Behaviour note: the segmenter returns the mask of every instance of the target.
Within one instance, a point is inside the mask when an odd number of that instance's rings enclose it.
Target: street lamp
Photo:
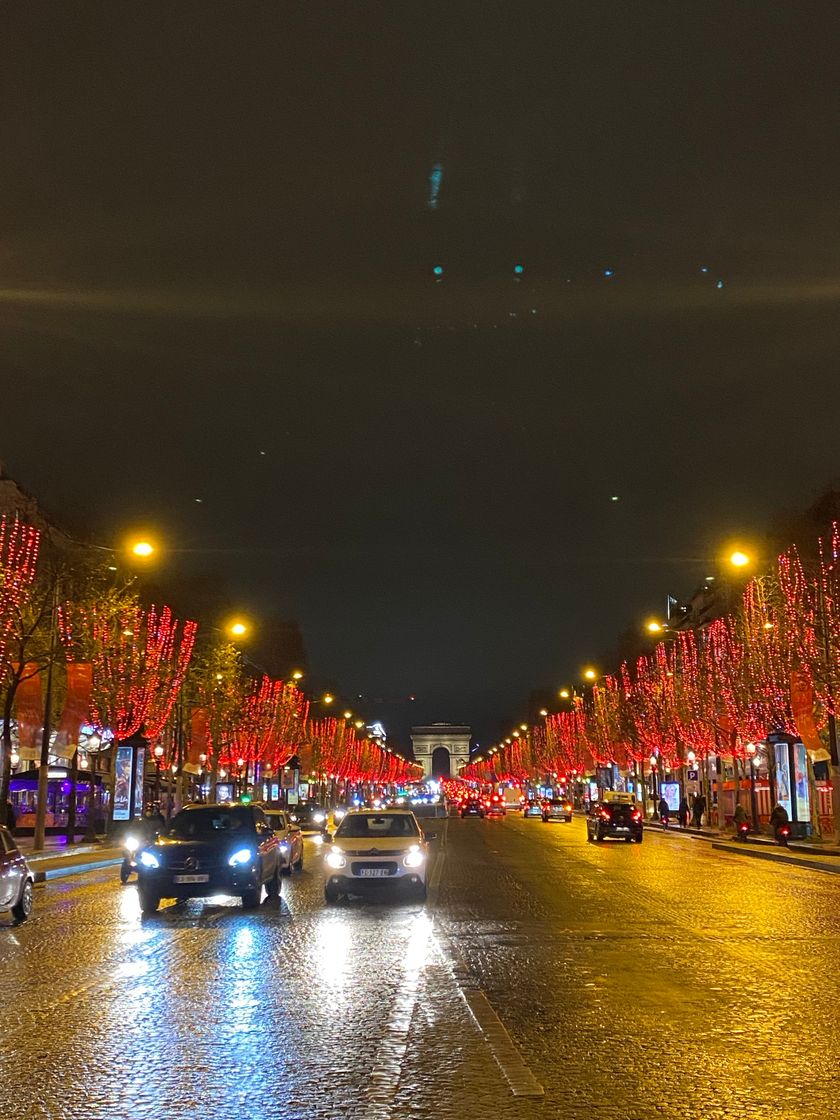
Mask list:
[[[148,559],[155,553],[155,547],[149,540],[139,540],[132,545],[130,549],[133,556],[142,559]]]
[[[584,679],[590,682],[594,682],[597,678],[597,671],[593,668],[590,667],[585,669],[582,674]]]
[[[235,639],[245,638],[249,631],[249,627],[247,623],[240,619],[235,619],[228,623],[227,630],[228,634]]]
[[[739,569],[748,566],[751,562],[751,557],[746,553],[739,549],[735,549],[729,556],[729,561],[732,566]]]
[[[199,773],[199,801],[203,803],[205,800],[205,784],[204,780],[205,776],[205,768],[207,761],[207,754],[203,752],[199,754],[198,759],[200,768]]]

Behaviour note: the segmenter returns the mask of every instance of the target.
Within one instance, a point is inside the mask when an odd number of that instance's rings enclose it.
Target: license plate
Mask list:
[[[630,831],[629,827],[621,826],[617,826],[616,828],[616,832],[625,833]]]
[[[204,883],[209,882],[209,874],[183,874],[174,876],[174,882],[177,884]]]
[[[387,877],[389,873],[387,869],[383,868],[364,868],[359,871],[359,877]]]

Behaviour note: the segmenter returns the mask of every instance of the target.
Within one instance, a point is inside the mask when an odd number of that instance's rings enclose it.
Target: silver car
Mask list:
[[[34,877],[8,829],[0,826],[0,911],[10,910],[16,923],[21,923],[28,918],[32,910]]]
[[[285,875],[290,875],[292,870],[301,871],[303,867],[303,838],[301,830],[295,823],[291,821],[288,813],[284,810],[262,806],[264,814],[269,826],[280,839],[281,872]]]

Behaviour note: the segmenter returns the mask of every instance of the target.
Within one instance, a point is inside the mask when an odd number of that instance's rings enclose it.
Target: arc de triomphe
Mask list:
[[[423,766],[424,777],[457,777],[460,768],[469,763],[469,755],[471,731],[468,726],[441,723],[414,727],[410,731],[415,760]]]

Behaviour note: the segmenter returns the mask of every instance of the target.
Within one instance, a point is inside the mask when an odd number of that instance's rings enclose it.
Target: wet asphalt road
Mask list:
[[[820,1118],[834,1115],[840,1092],[838,973],[840,969],[840,877],[714,852],[703,842],[648,832],[643,845],[586,844],[584,821],[549,825],[511,815],[507,819],[424,822],[438,832],[428,904],[355,902],[325,907],[318,850],[308,841],[304,873],[284,882],[282,899],[244,913],[236,901],[188,902],[141,921],[134,886],[121,887],[114,868],[37,888],[34,917],[23,927],[0,929],[4,1022],[0,1055],[0,1104],[4,1116],[67,1118],[161,1117],[445,1120],[463,1116],[606,1118]]]

